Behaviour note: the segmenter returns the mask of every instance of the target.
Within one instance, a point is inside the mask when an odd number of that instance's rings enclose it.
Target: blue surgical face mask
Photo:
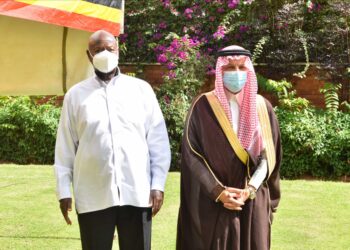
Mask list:
[[[223,78],[223,82],[225,87],[230,91],[234,93],[237,93],[241,91],[245,84],[247,79],[247,72],[243,71],[224,71]]]

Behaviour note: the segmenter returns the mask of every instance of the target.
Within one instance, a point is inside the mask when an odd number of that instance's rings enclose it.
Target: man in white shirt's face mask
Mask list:
[[[118,46],[113,34],[100,30],[90,36],[87,55],[95,70],[96,75],[73,86],[65,95],[57,135],[54,164],[57,184],[57,195],[62,213],[67,224],[71,224],[69,213],[72,209],[72,195],[70,190],[72,185],[75,201],[75,208],[77,212],[83,249],[92,249],[105,250],[112,248],[115,229],[117,227],[120,249],[150,249],[151,243],[151,226],[152,216],[156,215],[163,203],[163,195],[165,183],[170,164],[170,147],[164,120],[155,95],[149,84],[142,80],[122,74],[118,67]]]
[[[87,53],[88,57],[90,61],[93,65],[95,70],[96,75],[103,81],[110,81],[118,72],[118,62],[119,58],[118,47],[116,39],[112,35],[107,32],[103,31],[98,31],[93,34],[90,38]]]

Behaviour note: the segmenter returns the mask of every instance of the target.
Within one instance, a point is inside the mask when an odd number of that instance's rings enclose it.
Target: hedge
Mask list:
[[[48,103],[49,104],[37,105],[34,100],[27,96],[21,97],[12,97],[4,98],[0,100],[0,158],[0,162],[11,162],[19,164],[52,164],[54,159],[54,150],[56,133],[60,112],[60,108]]]
[[[283,159],[281,169],[281,177],[295,178],[304,175],[308,175],[330,179],[350,174],[350,113],[332,112],[314,109],[306,109],[302,111],[290,111],[277,108],[276,112],[279,120],[282,140],[283,154]]]
[[[281,108],[275,108],[280,123],[283,151],[284,152],[281,173],[282,178],[296,178],[305,175],[310,175],[330,179],[350,174],[350,114],[337,111],[331,112],[309,108],[302,111],[293,111]],[[28,97],[19,97],[15,98],[8,98],[0,100],[0,161],[21,164],[52,164],[54,157],[54,149],[56,132],[60,113],[60,108],[50,104],[38,105]],[[173,169],[179,170],[178,165],[178,157],[173,159]],[[173,148],[178,148],[179,141],[171,141]],[[182,133],[182,128],[177,128],[178,133]]]

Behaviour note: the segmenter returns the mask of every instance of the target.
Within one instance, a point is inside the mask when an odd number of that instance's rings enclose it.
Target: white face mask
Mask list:
[[[103,73],[108,73],[112,71],[118,66],[119,58],[117,54],[107,51],[109,50],[105,50],[101,52],[94,55],[93,58],[93,64],[95,68],[99,71]]]

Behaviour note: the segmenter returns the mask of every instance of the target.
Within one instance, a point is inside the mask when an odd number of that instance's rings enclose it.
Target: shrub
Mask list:
[[[243,0],[222,0],[218,1],[210,0],[183,1],[163,0],[151,0],[147,1],[127,0],[125,7],[125,33],[120,38],[120,44],[126,53],[122,55],[122,60],[129,62],[155,62],[158,54],[162,53],[160,47],[169,45],[166,36],[173,31],[181,36],[188,35],[191,39],[202,42],[201,52],[212,56],[218,49],[234,44],[238,44],[252,51],[256,44],[260,44],[260,56],[258,62],[268,63],[270,69],[289,76],[297,71],[299,76],[304,76],[310,62],[317,62],[327,75],[331,74],[333,78],[343,78],[345,72],[349,62],[349,37],[350,5],[349,1],[335,0],[283,0],[265,1]],[[306,66],[291,66],[291,64],[305,62]],[[329,80],[329,76],[324,76]]]
[[[279,120],[281,132],[283,149],[283,160],[281,170],[281,176],[289,178],[294,178],[299,177],[305,174],[328,179],[350,174],[350,114],[339,112],[330,113],[325,111],[308,108],[301,111],[293,111],[280,108],[276,108],[276,113]]]
[[[261,79],[260,84],[264,89],[272,92],[276,94],[279,101],[279,105],[276,109],[276,113],[280,124],[283,152],[283,158],[281,170],[282,177],[292,178],[299,177],[306,174],[319,177],[332,178],[350,174],[350,149],[348,141],[350,140],[350,115],[336,110],[339,106],[339,99],[337,94],[338,86],[329,86],[320,92],[325,94],[326,103],[329,103],[329,108],[325,110],[320,110],[310,106],[308,100],[296,96],[295,90],[291,90],[293,85],[285,80],[277,81]]]
[[[305,104],[302,99],[296,97],[289,92],[288,82],[266,81],[266,88],[273,89],[278,95],[280,103],[285,104],[286,100],[290,100],[289,105],[282,105],[276,108],[276,112],[280,125],[283,150],[283,158],[281,170],[281,176],[285,178],[296,178],[306,174],[327,179],[335,178],[345,175],[350,175],[350,114],[341,112],[333,109],[327,110],[319,110]],[[52,164],[54,157],[54,149],[56,133],[60,112],[60,108],[50,104],[37,105],[30,97],[9,97],[0,99],[0,161],[24,164],[32,163],[41,164]],[[185,118],[193,97],[197,94],[200,87],[205,80],[205,71],[206,59],[197,55],[197,46],[187,47],[182,47],[191,41],[184,39],[174,38],[180,43],[179,48],[188,55],[187,60],[175,60],[176,64],[165,77],[165,83],[156,91],[167,125],[172,151],[172,170],[179,170],[180,148]],[[171,57],[173,53],[168,53],[165,58]],[[180,74],[175,78],[171,78],[175,74]]]
[[[176,34],[172,34],[167,38],[171,41],[169,46],[164,48],[164,52],[161,56],[164,64],[167,64],[169,71],[164,77],[164,82],[156,92],[167,126],[171,147],[172,157],[171,170],[179,170],[180,148],[186,115],[192,100],[198,93],[199,88],[203,85],[206,76],[205,73],[207,65],[207,59],[199,54],[198,51],[199,44],[186,36],[179,38]]]
[[[54,157],[54,150],[56,134],[60,112],[60,109],[50,104],[37,105],[27,96],[15,97],[2,98],[0,101],[0,136],[1,140],[0,155],[0,160],[3,162],[11,162],[21,164],[35,163],[36,164],[49,164],[53,163]]]
[[[170,72],[157,94],[168,126],[173,156],[172,168],[177,168],[184,116],[192,99],[203,80],[204,73],[199,66],[206,66],[207,72],[213,72],[215,60],[214,55],[218,49],[234,44],[239,44],[254,52],[253,62],[266,63],[272,71],[278,71],[282,75],[304,77],[310,62],[317,62],[319,68],[323,69],[324,78],[341,82],[346,91],[345,79],[350,76],[345,74],[346,70],[350,72],[348,65],[349,59],[349,17],[350,3],[339,0],[300,0],[296,1],[288,0],[267,1],[239,0],[216,1],[208,0],[189,1],[153,0],[143,2],[132,0],[126,2],[126,20],[125,33],[120,38],[122,53],[122,60],[130,62],[157,62],[168,65]],[[277,94],[280,107],[278,111],[280,118],[283,140],[286,145],[286,168],[285,176],[298,176],[307,172],[317,175],[333,175],[346,174],[349,170],[345,167],[349,162],[345,145],[341,145],[339,157],[325,162],[323,168],[318,165],[329,156],[336,157],[336,152],[330,148],[336,140],[335,131],[341,131],[343,137],[348,138],[348,126],[339,126],[349,119],[347,115],[337,111],[333,114],[316,110],[310,106],[306,99],[297,97],[295,91],[291,90],[292,85],[285,81],[264,80],[259,76],[259,83]],[[175,33],[199,45],[195,47],[196,53],[201,55],[201,59],[187,60],[187,48],[178,49],[179,41],[168,39],[170,33]],[[350,109],[348,102],[341,105],[344,110]],[[296,157],[295,152],[303,153],[301,158]],[[332,162],[336,159],[341,163]],[[295,151],[300,148],[305,151]],[[288,170],[288,166],[294,167]]]

